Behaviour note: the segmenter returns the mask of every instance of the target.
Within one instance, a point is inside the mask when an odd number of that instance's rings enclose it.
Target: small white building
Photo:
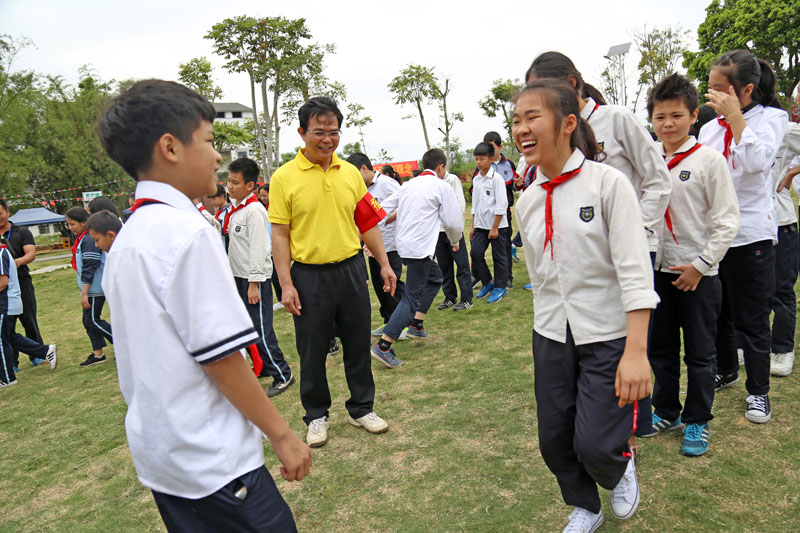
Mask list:
[[[219,103],[214,103],[216,114],[215,122],[235,123],[244,129],[245,122],[253,120],[253,109],[238,103],[231,103],[221,102]],[[245,157],[253,158],[253,146],[236,146],[234,147],[225,147],[225,155],[229,155],[231,161],[237,159]]]

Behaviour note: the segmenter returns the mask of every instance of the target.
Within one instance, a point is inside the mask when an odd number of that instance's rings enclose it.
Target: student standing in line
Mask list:
[[[565,80],[574,88],[583,119],[589,123],[605,156],[602,162],[622,172],[632,183],[637,195],[652,262],[658,247],[658,239],[653,227],[666,217],[671,185],[671,179],[663,159],[656,149],[652,137],[639,120],[627,107],[618,105],[606,105],[598,90],[585,82],[572,61],[566,56],[558,52],[546,52],[535,58],[526,74],[526,83],[543,78],[553,78]],[[651,432],[651,407],[649,398],[639,403],[639,417],[636,435],[640,436]]]
[[[716,326],[721,307],[722,289],[718,274],[718,263],[723,258],[739,228],[738,202],[725,159],[719,152],[701,145],[688,133],[697,116],[698,91],[684,76],[673,74],[658,83],[649,93],[647,110],[672,177],[670,208],[673,226],[670,230],[663,221],[656,227],[660,244],[655,264],[655,288],[661,300],[655,311],[648,354],[655,378],[652,402],[654,410],[651,436],[685,426],[681,452],[688,456],[703,455],[708,449],[714,395],[716,356]],[[683,407],[680,400],[680,377],[681,329],[683,333],[688,384]]]
[[[777,241],[777,225],[773,199],[775,187],[769,174],[785,132],[789,116],[777,100],[775,75],[768,63],[745,50],[735,50],[722,55],[710,65],[708,103],[720,115],[701,129],[699,142],[721,153],[727,160],[738,200],[741,216],[740,228],[720,266],[720,277],[723,288],[723,302],[717,333],[717,390],[729,387],[739,380],[738,371],[737,344],[741,342],[747,374],[746,387],[748,394],[745,418],[754,423],[767,423],[772,413],[768,394],[770,386],[770,311],[775,288],[775,245]]]
[[[446,299],[436,308],[442,310],[452,307],[454,311],[465,310],[473,306],[473,292],[468,250],[463,235],[459,241],[458,250],[454,252],[446,232],[441,225],[435,253],[436,261],[442,272],[442,290]],[[462,216],[466,206],[462,184],[458,177],[447,171],[442,178],[454,191]],[[456,286],[457,279],[461,297],[459,302]],[[456,263],[455,275],[452,263]]]
[[[506,189],[507,203],[506,215],[508,222],[508,227],[500,230],[500,238],[506,239],[508,274],[507,289],[513,289],[513,264],[515,261],[512,251],[512,222],[511,207],[514,203],[514,181],[517,176],[515,164],[502,154],[502,138],[496,131],[489,131],[484,136],[483,141],[491,145],[494,149],[494,156],[492,159],[493,168],[501,175],[504,181]],[[475,174],[479,171],[476,169]]]
[[[279,345],[273,327],[272,295],[270,278],[272,274],[271,243],[268,227],[268,212],[255,195],[256,182],[260,172],[256,162],[247,158],[239,158],[229,165],[227,187],[232,206],[226,216],[224,227],[228,236],[228,255],[235,284],[259,337],[256,346],[263,365],[259,377],[270,377],[274,379],[267,392],[267,397],[274,397],[284,392],[294,383],[295,379]]]
[[[137,182],[134,212],[112,246],[105,280],[117,341],[116,352],[120,389],[128,407],[124,425],[139,480],[151,490],[168,531],[297,531],[292,514],[264,464],[263,433],[282,464],[281,475],[288,481],[300,480],[310,472],[311,452],[293,433],[264,392],[242,356],[242,349],[259,338],[235,287],[229,263],[214,231],[198,212],[191,199],[212,194],[221,157],[213,148],[214,107],[202,96],[175,82],[143,79],[115,99],[99,122],[98,134],[105,149]]]
[[[439,234],[439,226],[444,227],[452,250],[457,253],[463,232],[464,219],[454,192],[450,186],[442,180],[446,173],[447,158],[441,149],[431,149],[423,155],[422,163],[425,170],[408,182],[393,195],[384,201],[384,209],[389,213],[397,212],[396,235],[398,252],[406,266],[406,285],[403,297],[387,323],[377,344],[373,346],[371,352],[374,357],[388,367],[393,368],[402,365],[391,346],[407,325],[407,335],[413,339],[424,339],[428,337],[423,321],[442,283],[441,270],[433,259]]]
[[[80,366],[85,367],[106,362],[106,358],[103,352],[107,340],[113,344],[111,325],[100,317],[105,301],[105,297],[101,285],[105,261],[105,253],[98,249],[91,237],[87,238],[87,231],[86,224],[89,216],[85,209],[76,206],[71,208],[66,212],[65,217],[69,228],[76,237],[72,250],[73,255],[72,266],[77,274],[78,286],[81,292],[81,304],[83,311],[83,323],[92,345],[92,352]]]
[[[619,519],[631,518],[639,505],[639,488],[628,442],[636,423],[636,402],[650,393],[650,369],[647,359],[647,335],[650,311],[659,301],[653,288],[653,271],[635,193],[625,176],[612,167],[595,162],[598,147],[590,127],[581,117],[573,88],[565,81],[544,79],[528,84],[517,97],[513,120],[513,137],[529,165],[536,165],[535,180],[519,199],[516,209],[534,295],[533,357],[540,451],[548,467],[557,477],[565,503],[574,506],[566,531],[592,532],[604,521],[597,486],[611,490],[610,501],[613,514]]]
[[[479,299],[488,296],[488,304],[500,301],[507,294],[508,266],[508,255],[506,248],[510,241],[501,237],[500,231],[507,231],[509,227],[506,215],[508,203],[505,182],[493,165],[494,150],[493,145],[483,142],[477,145],[473,152],[478,171],[473,178],[472,209],[473,222],[470,236],[473,271],[483,285],[477,295]],[[483,255],[491,243],[494,271],[493,278]]]

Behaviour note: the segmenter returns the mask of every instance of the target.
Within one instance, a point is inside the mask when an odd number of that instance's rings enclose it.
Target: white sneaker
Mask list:
[[[409,340],[409,337],[407,333],[407,328],[406,328],[402,330],[400,334],[396,340],[399,341],[404,341]]]
[[[12,386],[17,384],[19,382],[15,379],[12,381],[8,382],[0,380],[0,389]]]
[[[375,336],[380,337],[383,333],[383,332],[385,325],[383,325],[371,331],[371,336]]]
[[[376,434],[387,432],[389,428],[388,423],[381,419],[374,411],[357,419],[349,417],[349,421],[351,425],[359,427],[364,427],[368,432]]]
[[[569,523],[563,531],[563,533],[591,533],[597,530],[603,524],[604,518],[602,511],[596,514],[582,508],[576,507],[569,516]]]
[[[306,441],[309,447],[322,447],[327,441],[327,436],[328,422],[327,417],[324,416],[313,420],[309,423]]]
[[[282,303],[278,302],[274,304],[273,305],[273,311],[278,310],[284,309],[284,305]]]
[[[49,363],[51,370],[55,370],[57,366],[57,349],[55,344],[49,346],[49,348],[45,358]]]
[[[738,350],[737,348],[738,363],[740,367],[744,367],[745,366],[744,353],[743,349],[739,348]]]
[[[793,365],[795,357],[794,352],[787,352],[789,353],[771,354],[771,360],[770,375],[777,376],[783,377],[788,376],[793,372]]]
[[[640,500],[639,488],[635,470],[634,459],[630,458],[626,470],[623,476],[616,487],[610,493],[610,501],[612,512],[616,518],[624,520],[630,518],[634,514],[638,507]]]

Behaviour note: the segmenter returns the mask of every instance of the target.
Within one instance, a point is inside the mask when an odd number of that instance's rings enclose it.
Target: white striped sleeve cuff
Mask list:
[[[219,360],[248,346],[258,341],[258,334],[253,327],[201,349],[191,352],[191,354],[199,364],[204,365]]]

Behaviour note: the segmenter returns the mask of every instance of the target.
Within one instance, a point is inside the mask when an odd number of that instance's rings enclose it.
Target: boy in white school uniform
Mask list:
[[[404,364],[396,356],[391,346],[406,326],[409,338],[425,339],[428,335],[422,323],[442,283],[442,275],[439,266],[433,261],[440,225],[444,227],[453,250],[458,251],[464,221],[454,191],[441,179],[446,173],[447,160],[443,150],[433,148],[424,154],[422,160],[424,171],[404,185],[399,191],[382,202],[382,206],[387,213],[397,212],[396,235],[398,252],[406,265],[406,283],[404,295],[385,327],[377,344],[372,347],[372,356],[388,367],[393,368]]]
[[[463,235],[459,240],[458,250],[454,251],[446,232],[442,225],[436,247],[436,261],[442,271],[443,279],[442,288],[445,298],[442,304],[437,307],[438,311],[451,308],[455,311],[465,310],[473,306],[473,296],[472,281],[469,260],[469,255]],[[453,189],[458,203],[459,209],[463,216],[466,205],[463,188],[458,177],[448,172],[441,179]],[[457,280],[461,296],[459,302],[456,287]],[[456,266],[454,276],[453,262]]]
[[[240,158],[229,164],[228,191],[232,204],[223,225],[228,236],[228,255],[235,283],[259,337],[256,347],[263,364],[259,377],[273,377],[273,382],[266,393],[271,398],[284,392],[295,380],[280,348],[272,324],[273,317],[271,276],[273,268],[271,256],[271,243],[267,210],[255,195],[256,181],[259,175],[258,165],[252,159]]]
[[[508,231],[509,225],[506,213],[508,206],[507,193],[504,179],[492,164],[494,149],[491,144],[483,142],[477,145],[473,152],[478,171],[473,178],[472,206],[473,226],[470,236],[471,242],[471,255],[474,272],[483,285],[477,295],[479,299],[488,296],[487,303],[494,303],[506,296],[508,276],[508,253],[505,248],[511,243],[500,235],[501,230]],[[494,268],[494,278],[489,270],[484,254],[491,243]]]
[[[308,474],[311,463],[310,449],[297,438],[271,403],[243,358],[241,349],[258,340],[256,332],[235,287],[231,270],[215,230],[204,220],[190,199],[213,193],[221,156],[212,148],[214,109],[207,99],[177,83],[158,80],[141,80],[120,95],[108,108],[98,126],[99,137],[107,153],[138,181],[133,214],[117,238],[107,261],[103,283],[111,309],[120,390],[128,406],[125,427],[133,461],[140,481],[151,489],[168,531],[245,530],[296,531],[293,517],[264,464],[262,431],[283,465],[280,471],[286,480],[299,480]],[[201,285],[209,290],[195,290]]]
[[[661,301],[654,313],[648,356],[655,378],[652,400],[654,411],[650,436],[685,426],[681,452],[688,456],[703,455],[708,449],[714,396],[716,351],[716,326],[722,302],[722,287],[718,274],[718,266],[738,231],[740,219],[737,198],[724,157],[717,151],[700,145],[688,132],[697,117],[698,90],[683,76],[674,74],[659,82],[650,92],[647,109],[672,177],[670,209],[672,228],[663,221],[655,227],[660,244],[655,263],[654,283]],[[680,400],[680,350],[681,329],[683,334],[688,381],[683,407]]]

